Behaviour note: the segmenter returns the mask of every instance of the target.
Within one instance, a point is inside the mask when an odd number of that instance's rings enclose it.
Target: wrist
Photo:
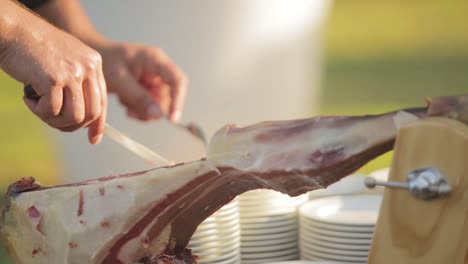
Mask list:
[[[114,43],[113,42],[97,32],[88,32],[81,34],[77,33],[75,36],[81,40],[84,43],[90,47],[98,51],[100,51],[105,48],[110,46]]]

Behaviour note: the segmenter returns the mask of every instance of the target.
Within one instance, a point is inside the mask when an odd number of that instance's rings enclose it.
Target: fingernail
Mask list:
[[[181,111],[177,110],[172,114],[172,121],[175,122],[179,122],[181,117]]]
[[[101,141],[103,137],[103,134],[100,134],[96,136],[93,138],[93,144],[99,144]]]
[[[155,104],[151,104],[147,109],[147,115],[150,117],[155,118],[159,118],[163,116],[161,109],[156,105]]]

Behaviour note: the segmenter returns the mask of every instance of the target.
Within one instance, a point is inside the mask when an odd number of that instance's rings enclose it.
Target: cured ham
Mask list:
[[[403,110],[380,115],[319,117],[299,120],[265,122],[241,128],[230,125],[219,130],[210,141],[206,159],[124,175],[110,176],[78,183],[49,187],[42,186],[32,178],[25,178],[10,186],[2,213],[0,234],[10,254],[17,263],[196,263],[196,257],[185,247],[196,228],[202,221],[238,195],[249,190],[263,188],[276,190],[294,196],[319,188],[324,188],[351,173],[369,161],[392,148],[399,127],[429,115],[448,116],[468,123],[468,96],[436,98],[427,107]]]

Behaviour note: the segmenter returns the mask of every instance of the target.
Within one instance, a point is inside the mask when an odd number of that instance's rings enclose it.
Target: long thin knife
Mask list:
[[[134,140],[130,138],[121,132],[106,123],[105,130],[105,134],[114,141],[145,160],[151,163],[155,164],[159,164],[163,163],[165,165],[171,165],[171,162],[160,155],[154,152],[150,149]]]
[[[145,146],[130,138],[113,127],[106,123],[105,130],[105,134],[114,141],[145,160],[151,163],[160,165],[161,163],[164,165],[171,165],[172,163],[160,155],[154,152]],[[26,85],[24,88],[24,95],[28,98],[36,101],[40,99],[40,97],[35,91],[31,85]]]

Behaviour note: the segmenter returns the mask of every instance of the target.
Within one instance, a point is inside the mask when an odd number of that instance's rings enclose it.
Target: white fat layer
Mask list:
[[[152,207],[171,193],[200,175],[212,171],[214,167],[205,162],[200,161],[186,164],[170,169],[163,168],[147,172],[143,175],[131,177],[122,177],[107,181],[101,181],[87,185],[53,188],[40,191],[27,192],[11,199],[11,209],[7,212],[5,224],[2,229],[3,236],[7,238],[10,249],[19,263],[83,263],[83,260],[91,260],[85,263],[99,263],[105,257],[110,246],[135,223]],[[27,212],[31,206],[35,206],[41,214],[41,229],[45,236],[40,233],[30,221]],[[83,214],[77,217],[81,190],[83,194]],[[128,244],[133,250],[137,243],[135,239]],[[33,255],[32,251],[40,247],[40,252]],[[104,195],[99,194],[103,187]]]
[[[317,152],[323,153],[339,151],[343,157],[348,157],[362,151],[361,148],[389,140],[394,137],[398,127],[418,118],[408,112],[400,112],[392,117],[391,115],[361,120],[350,125],[338,126],[334,124],[329,125],[327,120],[321,119],[322,123],[311,130],[306,130],[289,138],[263,143],[256,140],[259,133],[265,133],[266,129],[252,130],[241,133],[217,133],[210,143],[207,158],[217,164],[223,166],[231,167],[252,172],[262,172],[278,170],[290,171],[295,170],[307,170],[316,168],[321,165],[323,157],[317,156],[315,162],[311,162],[311,157]]]

